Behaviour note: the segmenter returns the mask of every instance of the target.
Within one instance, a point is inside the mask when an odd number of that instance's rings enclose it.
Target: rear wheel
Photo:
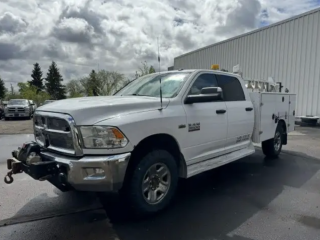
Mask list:
[[[262,142],[262,148],[263,152],[267,157],[274,158],[278,157],[282,149],[283,141],[283,136],[284,132],[283,127],[281,124],[278,124],[275,134],[273,139],[265,140],[267,141]]]
[[[133,170],[131,179],[129,179],[126,191],[126,193],[132,209],[136,215],[145,215],[155,213],[160,211],[167,207],[175,193],[178,181],[178,170],[176,162],[173,156],[167,150],[153,150],[145,155],[135,167]]]

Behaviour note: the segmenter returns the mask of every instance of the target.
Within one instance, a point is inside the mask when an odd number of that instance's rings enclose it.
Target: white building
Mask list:
[[[231,72],[233,66],[240,64],[240,69],[245,79],[267,80],[270,75],[277,82],[282,82],[284,89],[288,87],[289,91],[297,94],[297,105],[296,109],[297,115],[320,115],[320,8],[314,10],[280,22],[256,30],[188,53],[174,58],[174,69],[210,69],[212,64],[219,64],[221,68],[226,69]]]

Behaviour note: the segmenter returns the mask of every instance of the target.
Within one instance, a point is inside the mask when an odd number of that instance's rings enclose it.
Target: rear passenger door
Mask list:
[[[246,96],[243,90],[243,88],[238,78],[232,76],[224,75],[220,75],[216,75],[218,86],[222,88],[223,94],[223,100],[225,101],[227,109],[227,122],[228,120],[227,129],[227,136],[225,149],[226,153],[227,153],[239,150],[248,146],[251,140],[254,124],[254,114],[253,105],[249,95]]]

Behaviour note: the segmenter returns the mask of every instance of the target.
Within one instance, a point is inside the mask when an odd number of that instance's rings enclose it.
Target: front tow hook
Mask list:
[[[16,160],[12,159],[8,159],[7,162],[7,167],[10,171],[7,174],[4,179],[4,182],[7,184],[11,184],[14,180],[12,176],[14,174],[22,173],[22,163]]]
[[[4,182],[7,184],[11,184],[14,180],[12,176],[13,173],[12,170],[8,172],[4,179]]]

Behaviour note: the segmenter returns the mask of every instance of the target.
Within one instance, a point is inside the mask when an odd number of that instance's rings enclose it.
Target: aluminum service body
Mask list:
[[[231,71],[233,66],[240,64],[244,79],[266,80],[269,76],[273,77],[275,81],[283,83],[284,89],[288,88],[291,93],[297,93],[296,116],[310,114],[319,116],[320,114],[320,50],[320,8],[319,8],[297,16],[230,39],[219,43],[214,44],[186,54],[179,56],[174,59],[174,69],[210,69],[212,64],[219,64],[221,68]]]

